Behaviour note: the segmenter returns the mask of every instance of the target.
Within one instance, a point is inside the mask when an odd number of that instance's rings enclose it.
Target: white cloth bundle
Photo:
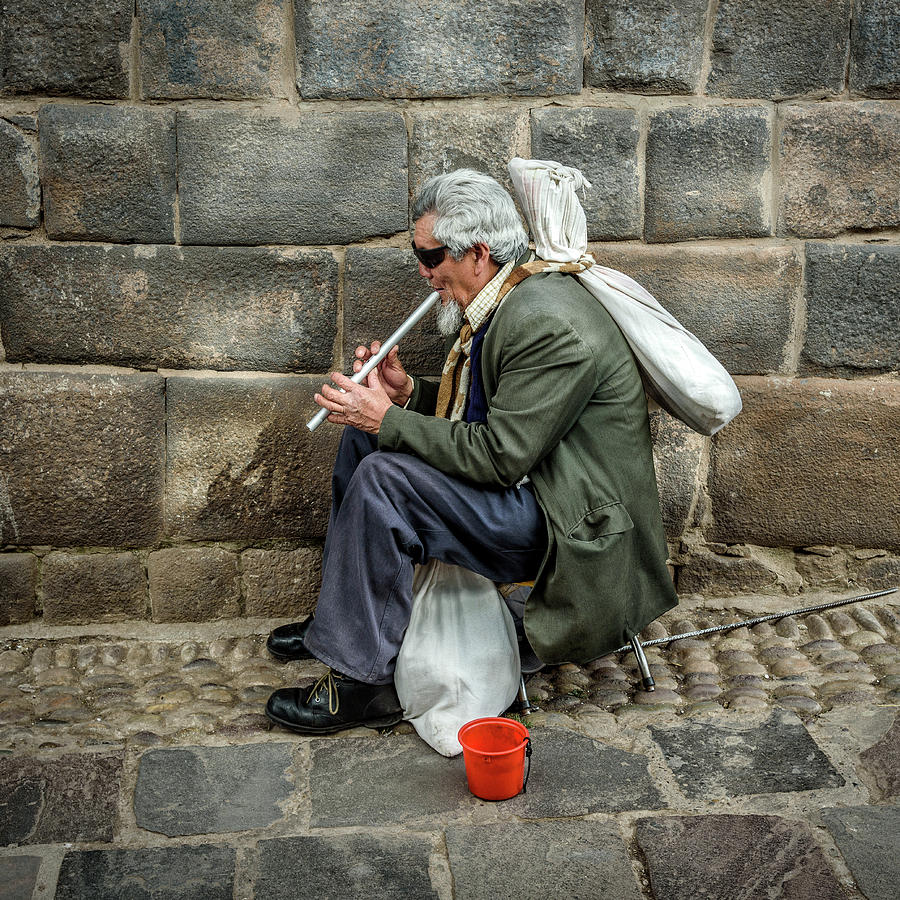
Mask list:
[[[464,568],[431,560],[424,565],[416,567],[413,586],[413,605],[411,617],[396,663],[394,682],[406,719],[412,723],[420,737],[445,757],[463,752],[456,736],[460,727],[473,719],[500,715],[516,697],[520,676],[519,650],[512,616],[492,581]]]
[[[575,276],[603,305],[618,325],[636,357],[647,393],[662,407],[701,434],[712,435],[739,414],[742,405],[738,390],[730,375],[697,338],[664,309],[652,295],[631,278],[618,271],[596,264]],[[587,232],[585,215],[575,192],[591,186],[580,171],[555,162],[513,158],[508,167],[520,205],[529,225],[539,258],[556,262],[575,262],[587,255]]]

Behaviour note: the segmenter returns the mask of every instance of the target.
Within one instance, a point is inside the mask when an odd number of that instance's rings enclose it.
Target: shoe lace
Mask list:
[[[334,671],[329,668],[312,687],[307,697],[307,703],[311,702],[314,697],[318,697],[320,691],[324,689],[327,690],[329,714],[333,715],[337,714],[339,707],[340,696],[337,682],[340,676],[336,677]]]

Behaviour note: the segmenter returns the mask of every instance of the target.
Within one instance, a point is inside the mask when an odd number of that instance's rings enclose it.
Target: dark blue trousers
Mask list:
[[[344,429],[332,478],[332,506],[323,560],[323,578],[314,621],[304,640],[311,653],[332,668],[355,679],[374,684],[391,683],[397,655],[411,615],[414,565],[433,559],[465,567],[499,583],[534,579],[547,547],[545,519],[529,484],[521,488],[491,489],[449,477],[410,454],[378,451],[376,437],[351,428]]]

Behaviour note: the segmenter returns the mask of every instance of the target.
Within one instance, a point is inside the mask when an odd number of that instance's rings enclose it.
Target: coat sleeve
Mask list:
[[[489,409],[486,423],[452,422],[395,407],[387,412],[379,433],[379,448],[412,453],[445,473],[480,484],[501,487],[517,483],[558,443],[587,405],[597,385],[597,368],[593,354],[568,320],[540,309],[509,321],[495,323],[499,331],[488,338],[496,349],[489,353],[486,345],[482,362],[496,361],[496,388],[488,398]]]

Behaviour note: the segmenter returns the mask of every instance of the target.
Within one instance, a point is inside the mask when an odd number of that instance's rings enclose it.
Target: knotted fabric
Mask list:
[[[466,320],[444,366],[440,383],[435,416],[453,421],[462,420],[465,411],[471,379],[470,367],[473,335],[485,324],[511,290],[529,276],[541,272],[581,273],[594,265],[594,258],[589,254],[583,254],[579,260],[574,262],[552,262],[536,259],[515,267],[515,261],[507,262],[467,306],[464,312]]]

